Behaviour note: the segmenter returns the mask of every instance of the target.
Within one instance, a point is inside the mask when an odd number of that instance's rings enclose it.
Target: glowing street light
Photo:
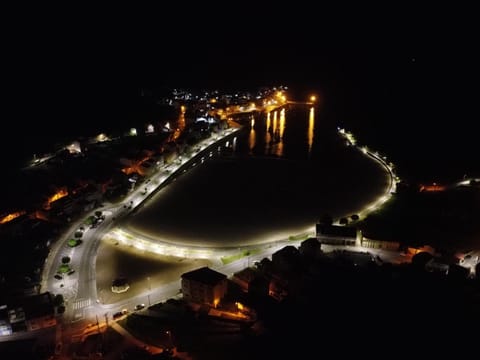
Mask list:
[[[147,299],[148,297],[148,302],[149,306],[151,306],[151,302],[150,298],[151,288],[150,278],[148,275],[147,279],[148,283],[148,294]]]
[[[315,102],[316,101],[316,97],[317,96],[314,95],[310,96],[310,100],[311,102]]]

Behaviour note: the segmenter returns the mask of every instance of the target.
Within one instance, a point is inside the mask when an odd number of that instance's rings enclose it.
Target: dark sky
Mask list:
[[[7,40],[4,53],[4,87],[6,94],[2,117],[2,156],[7,156],[11,149],[9,141],[19,133],[24,144],[61,135],[65,131],[76,132],[95,124],[115,124],[122,117],[128,116],[128,104],[142,86],[155,88],[164,86],[248,88],[253,86],[287,84],[293,89],[323,89],[339,120],[355,119],[354,128],[368,127],[374,132],[385,133],[387,127],[401,130],[402,137],[414,128],[422,130],[422,136],[430,129],[439,129],[430,140],[436,147],[447,141],[445,136],[454,127],[452,143],[473,141],[473,133],[464,134],[469,141],[462,141],[460,129],[472,127],[479,115],[475,103],[478,96],[478,60],[468,19],[441,16],[433,10],[429,13],[406,7],[386,12],[381,16],[345,18],[331,23],[328,12],[293,6],[274,11],[244,4],[232,12],[225,8],[218,16],[205,10],[181,8],[176,11],[156,11],[153,19],[114,17],[93,19],[77,15],[31,21],[23,18]]]

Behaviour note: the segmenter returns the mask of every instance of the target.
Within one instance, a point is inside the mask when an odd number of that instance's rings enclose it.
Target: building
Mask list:
[[[291,273],[299,269],[301,262],[300,253],[298,249],[294,246],[288,245],[290,246],[286,246],[272,254],[272,262],[275,269],[284,274],[287,273]]]
[[[197,303],[210,305],[216,307],[227,293],[227,277],[226,275],[206,267],[204,267],[185,273],[181,275],[181,285],[183,297],[185,300]]]
[[[320,243],[325,244],[333,245],[356,246],[360,246],[362,239],[362,233],[355,227],[332,225],[320,224],[316,224],[316,236]]]
[[[299,247],[299,251],[302,256],[309,258],[315,258],[319,256],[322,253],[321,248],[321,244],[318,240],[317,238],[309,238],[303,241],[302,241]]]
[[[249,291],[249,287],[252,281],[254,280],[256,272],[251,268],[247,267],[247,268],[241,270],[233,274],[233,275],[231,280],[238,285],[239,285],[242,290],[242,291],[247,292]]]
[[[0,309],[0,335],[10,335],[18,332],[31,331],[51,327],[56,325],[55,310],[52,297],[50,293],[46,292],[38,295],[6,300],[1,302]]]
[[[432,257],[425,265],[425,269],[429,272],[436,272],[443,273],[444,275],[448,274],[450,266],[445,262],[438,258]]]
[[[400,247],[400,243],[395,241],[376,240],[364,238],[361,241],[361,246],[367,248],[381,249],[384,250],[398,251]]]
[[[249,267],[244,269],[233,274],[231,280],[238,285],[244,292],[261,296],[268,296],[269,290],[269,282],[262,273]]]

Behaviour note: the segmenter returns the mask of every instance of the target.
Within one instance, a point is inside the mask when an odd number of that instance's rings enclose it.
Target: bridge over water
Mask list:
[[[314,106],[315,104],[315,102],[311,101],[293,101],[290,100],[286,101],[286,104],[297,105],[301,105]]]

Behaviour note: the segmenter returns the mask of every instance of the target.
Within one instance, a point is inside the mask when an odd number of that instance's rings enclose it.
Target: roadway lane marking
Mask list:
[[[82,300],[78,300],[73,303],[73,309],[76,310],[81,309],[87,307],[91,305],[91,299],[80,299]]]

